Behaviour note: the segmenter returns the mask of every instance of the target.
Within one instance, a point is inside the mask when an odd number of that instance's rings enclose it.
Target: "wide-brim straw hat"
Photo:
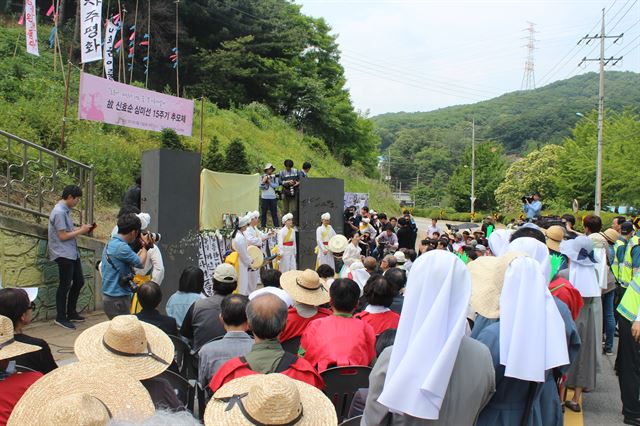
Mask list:
[[[110,321],[106,321],[89,328],[79,335],[74,344],[74,351],[80,361],[93,362],[108,362],[116,365],[118,369],[125,371],[132,377],[142,380],[157,376],[168,368],[174,357],[174,346],[168,335],[156,326],[140,321],[134,315],[119,315]]]
[[[560,252],[560,244],[564,239],[564,228],[558,225],[553,225],[547,229],[545,233],[546,235],[546,244],[548,248],[557,252]]]
[[[500,297],[504,282],[504,277],[507,269],[511,262],[518,257],[526,256],[526,254],[511,252],[499,257],[486,256],[480,257],[467,265],[469,271],[471,275],[472,289],[470,304],[472,309],[485,318],[496,319],[500,317]]]
[[[153,415],[155,410],[154,405],[148,392],[141,383],[116,365],[102,362],[98,363],[79,362],[60,367],[42,377],[29,387],[14,408],[8,421],[8,425],[15,426],[45,425],[52,426],[66,426],[70,424],[100,424],[106,415],[106,421],[109,417],[130,421],[141,421]]]
[[[330,400],[318,389],[304,382],[290,378],[281,374],[276,373],[266,375],[260,374],[252,375],[236,379],[222,386],[214,395],[206,407],[204,418],[205,426],[236,426],[262,424],[308,426],[312,425],[333,426],[338,424],[335,408]],[[249,415],[253,420],[248,419]]]
[[[0,315],[0,360],[10,359],[25,354],[38,351],[42,349],[41,347],[34,345],[22,343],[14,340],[14,330],[12,321],[7,317]]]
[[[327,247],[330,252],[334,253],[343,253],[349,243],[347,238],[343,235],[335,235],[330,239]]]
[[[264,261],[264,255],[262,251],[259,247],[250,245],[247,250],[249,255],[252,259],[252,262],[250,266],[253,269],[258,269],[263,265]]]
[[[293,270],[283,273],[280,279],[280,283],[283,290],[285,290],[294,301],[305,304],[314,306],[318,306],[329,303],[330,297],[329,293],[323,285],[317,273],[312,270],[308,269],[304,271]]]

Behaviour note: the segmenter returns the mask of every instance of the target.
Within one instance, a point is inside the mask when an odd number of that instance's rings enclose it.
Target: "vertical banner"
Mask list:
[[[113,19],[108,19],[107,24],[105,38],[103,46],[103,63],[106,79],[113,81],[114,79],[114,68],[113,49],[113,45],[119,29],[119,25],[114,24]]]
[[[39,56],[37,28],[36,0],[26,0],[25,5],[25,17],[26,43],[27,53],[34,55]]]
[[[81,37],[82,63],[90,62],[102,59],[101,38],[102,16],[101,18],[102,6],[102,0],[80,0]]]

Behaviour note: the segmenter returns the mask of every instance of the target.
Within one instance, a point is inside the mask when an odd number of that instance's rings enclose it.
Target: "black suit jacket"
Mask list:
[[[169,335],[177,336],[179,335],[176,321],[174,318],[164,315],[160,314],[156,309],[152,310],[143,310],[136,315],[140,321],[146,322],[155,326],[159,328]]]

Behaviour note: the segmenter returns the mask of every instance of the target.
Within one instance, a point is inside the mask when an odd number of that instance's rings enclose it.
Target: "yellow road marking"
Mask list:
[[[564,422],[565,426],[584,426],[583,411],[577,413],[567,408],[565,408],[564,418]],[[568,389],[567,393],[566,400],[570,400],[573,396],[573,391]],[[582,406],[582,397],[579,402],[582,408],[585,409]]]

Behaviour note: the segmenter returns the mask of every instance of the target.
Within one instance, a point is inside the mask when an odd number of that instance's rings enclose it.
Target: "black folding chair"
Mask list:
[[[189,345],[179,336],[169,335],[170,338],[174,345],[174,361],[178,367],[178,371],[183,372],[184,368],[185,357],[189,354],[191,350]]]
[[[362,423],[361,422],[363,416],[361,414],[360,416],[354,417],[343,421],[339,426],[358,426]]]
[[[297,355],[299,348],[300,344],[301,336],[297,336],[289,339],[281,343],[282,346],[285,351]]]
[[[32,368],[20,365],[16,365],[15,367],[17,372],[23,372],[21,373],[30,372],[37,372],[37,370],[32,369]]]
[[[157,376],[158,377],[166,379],[175,391],[177,397],[187,409],[193,413],[195,393],[195,388],[182,376],[169,370],[165,370],[164,372]]]
[[[320,373],[325,383],[325,387],[324,392],[334,405],[336,410],[339,423],[347,417],[351,404],[352,399],[359,388],[369,388],[369,376],[372,368],[365,366],[346,366],[344,367],[337,367],[328,369]]]

